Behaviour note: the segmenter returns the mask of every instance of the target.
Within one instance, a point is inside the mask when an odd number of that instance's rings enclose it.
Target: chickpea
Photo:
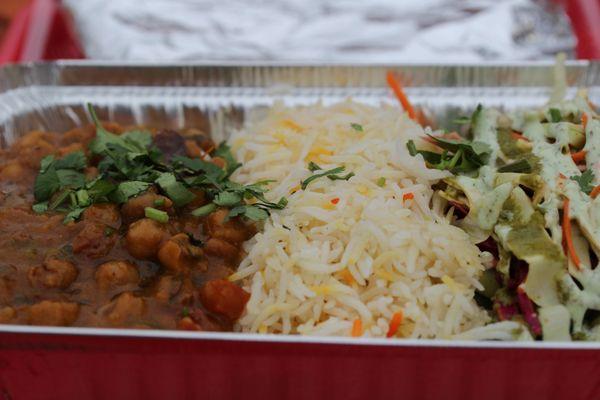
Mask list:
[[[136,296],[129,292],[125,292],[120,295],[114,300],[109,303],[102,311],[109,325],[118,326],[122,326],[128,323],[135,323],[145,313],[146,307],[144,299]]]
[[[209,215],[205,220],[204,225],[205,230],[210,237],[221,239],[230,243],[237,244],[249,239],[252,235],[251,228],[246,226],[237,218],[233,218],[226,221],[225,220],[229,212],[227,209],[218,209],[218,210]]]
[[[204,249],[205,253],[210,255],[219,257],[229,261],[236,261],[239,257],[240,253],[237,247],[223,240],[215,238],[210,238],[205,244]]]
[[[96,269],[95,278],[100,289],[105,290],[111,287],[118,286],[122,286],[128,284],[137,284],[140,278],[137,267],[133,264],[124,260],[117,261],[110,261],[102,264]]]
[[[48,133],[41,131],[31,131],[23,136],[17,141],[16,146],[23,148],[26,147],[33,147],[37,145],[44,140],[46,143],[50,136]]]
[[[180,273],[195,267],[205,266],[203,262],[203,250],[191,244],[187,235],[182,233],[174,236],[160,246],[158,256],[160,263],[173,272]]]
[[[14,308],[7,306],[3,307],[0,307],[0,323],[8,323],[16,317],[16,312]]]
[[[44,300],[29,307],[29,314],[28,323],[34,325],[61,326],[68,326],[74,323],[78,316],[79,312],[79,305],[75,303],[56,301],[52,301]]]
[[[219,279],[207,282],[200,290],[199,294],[202,304],[211,312],[225,316],[232,321],[236,320],[241,316],[251,295],[238,286],[225,279]]]
[[[157,283],[154,296],[158,301],[162,303],[166,303],[178,293],[179,293],[183,285],[182,286],[182,281],[173,276],[167,275],[163,275]]]
[[[15,144],[15,148],[18,149],[19,156],[23,164],[31,168],[38,169],[40,161],[44,156],[55,153],[56,147],[50,142],[52,139],[52,135],[48,133],[39,131],[33,131],[24,136]]]
[[[132,256],[138,259],[147,259],[154,258],[159,250],[159,246],[168,234],[163,224],[148,218],[143,218],[131,224],[125,237],[127,249]]]
[[[115,204],[104,203],[102,204],[95,204],[87,208],[83,213],[83,217],[86,222],[96,222],[104,224],[109,226],[113,228],[118,228],[120,225],[120,216],[118,208]]]
[[[102,223],[85,221],[84,219],[83,224],[83,228],[74,238],[72,244],[74,253],[77,254],[81,253],[86,256],[92,258],[99,258],[107,255],[118,240],[118,235],[112,233],[113,228]]]
[[[8,181],[17,182],[22,179],[25,172],[25,168],[18,162],[14,161],[16,162],[11,162],[5,165],[0,171],[0,179]]]
[[[28,272],[27,276],[30,283],[33,287],[54,288],[64,289],[68,287],[74,282],[78,275],[78,270],[73,263],[65,260],[51,258],[44,261],[42,266],[31,267]]]

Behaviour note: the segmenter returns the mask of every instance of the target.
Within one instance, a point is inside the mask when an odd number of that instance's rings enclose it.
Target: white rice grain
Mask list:
[[[230,279],[240,281],[251,294],[245,313],[239,321],[238,329],[250,332],[283,333],[311,335],[350,335],[354,321],[360,318],[366,337],[385,337],[394,314],[401,312],[405,317],[396,336],[432,338],[466,337],[471,329],[476,328],[473,335],[479,337],[488,333],[494,337],[503,337],[505,332],[481,329],[490,320],[485,311],[477,306],[473,298],[479,275],[484,269],[477,249],[464,232],[450,224],[452,216],[443,214],[444,203],[433,197],[432,184],[450,174],[446,172],[427,169],[421,156],[411,157],[406,148],[406,141],[424,135],[424,130],[392,106],[372,107],[349,100],[330,106],[317,105],[289,108],[277,103],[264,119],[256,120],[229,138],[236,156],[243,165],[234,176],[235,180],[247,184],[266,179],[273,179],[266,197],[273,202],[284,196],[290,201],[285,209],[273,212],[260,233],[245,244],[247,255],[239,269]],[[342,166],[355,175],[348,180],[316,179],[302,191],[300,182],[313,174],[306,167],[311,161],[326,169]],[[361,124],[362,131],[353,129],[351,124]]]

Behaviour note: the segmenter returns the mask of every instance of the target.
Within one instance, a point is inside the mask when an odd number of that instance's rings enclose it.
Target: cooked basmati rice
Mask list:
[[[246,311],[239,322],[239,329],[247,332],[350,336],[355,319],[360,319],[365,337],[386,337],[393,314],[400,312],[405,316],[395,337],[448,338],[489,323],[489,316],[474,302],[474,290],[481,287],[477,277],[483,270],[479,251],[462,230],[450,224],[450,216],[444,216],[442,200],[433,195],[432,184],[446,176],[447,172],[427,169],[421,156],[411,158],[406,148],[406,140],[424,135],[424,129],[390,106],[373,107],[348,100],[331,106],[317,105],[289,108],[278,102],[269,110],[266,118],[250,123],[244,130],[233,134],[230,142],[238,159],[244,165],[233,177],[242,184],[274,179],[266,196],[274,202],[284,195],[290,202],[284,210],[273,212],[261,232],[245,244],[247,256],[231,279],[242,282],[251,295]],[[313,174],[306,166],[311,160],[325,170],[341,166],[356,174],[348,180],[315,179],[305,190],[300,189],[300,182]]]

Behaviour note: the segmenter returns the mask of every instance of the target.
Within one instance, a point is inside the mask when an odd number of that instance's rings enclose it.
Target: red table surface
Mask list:
[[[600,350],[581,350],[386,346],[244,341],[176,339],[1,333],[0,338],[0,399],[81,399],[85,398],[114,399],[184,399],[191,398],[224,399],[250,398],[265,399],[311,399],[316,398],[339,399],[409,398],[424,399],[600,399]]]

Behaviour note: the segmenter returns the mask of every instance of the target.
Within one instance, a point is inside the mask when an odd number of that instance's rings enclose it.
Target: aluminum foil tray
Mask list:
[[[600,343],[521,343],[331,338],[225,333],[79,328],[59,328],[0,325],[0,397],[6,399],[29,398],[264,398],[375,398],[400,395],[422,398],[571,398],[600,399]],[[226,139],[230,132],[243,126],[244,121],[279,99],[289,104],[330,103],[349,97],[368,103],[395,102],[385,83],[385,71],[397,71],[412,102],[425,107],[440,127],[458,115],[471,110],[479,103],[508,109],[541,105],[548,99],[553,79],[552,63],[519,63],[480,65],[384,65],[182,64],[117,64],[81,62],[58,62],[8,66],[0,69],[0,148],[9,146],[15,139],[33,129],[64,131],[91,121],[84,104],[93,102],[101,118],[128,124],[178,128],[195,127],[210,132],[216,141]],[[567,78],[571,92],[580,87],[588,88],[591,101],[600,105],[600,63],[579,62],[567,64]]]

